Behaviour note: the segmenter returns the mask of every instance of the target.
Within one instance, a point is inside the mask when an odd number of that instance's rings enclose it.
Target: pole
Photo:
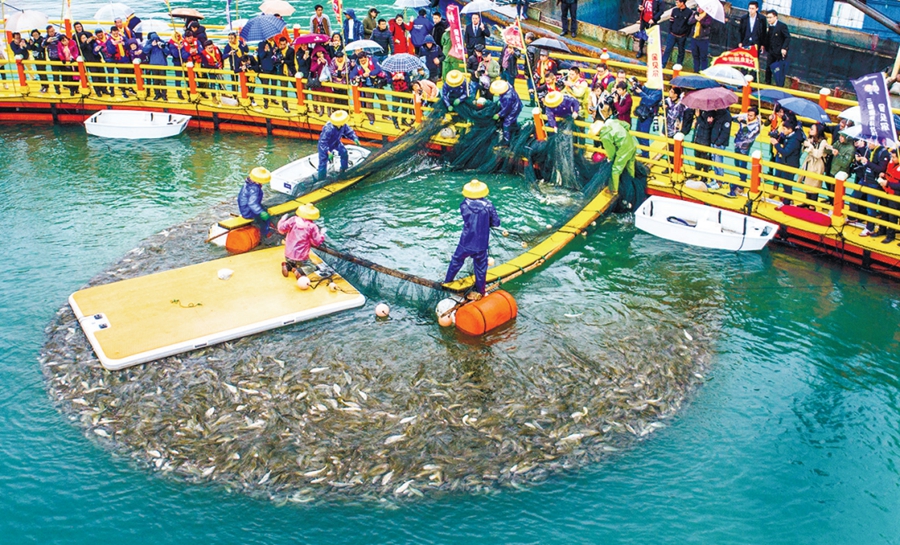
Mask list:
[[[536,89],[537,82],[534,81],[533,70],[528,53],[527,46],[525,43],[525,37],[522,30],[520,20],[517,14],[516,23],[519,33],[526,62],[526,66],[528,73],[528,77],[531,82],[531,88],[534,93],[534,97],[528,97],[532,100],[537,100]]]

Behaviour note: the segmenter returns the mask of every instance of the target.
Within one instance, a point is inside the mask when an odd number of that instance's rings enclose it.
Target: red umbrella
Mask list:
[[[731,105],[737,103],[738,100],[734,92],[724,88],[718,87],[699,90],[688,93],[683,98],[682,103],[689,108],[703,110],[713,110],[726,109]]]
[[[326,35],[320,34],[306,34],[298,37],[294,40],[293,45],[297,46],[301,44],[318,44],[325,43],[330,41],[330,37]]]

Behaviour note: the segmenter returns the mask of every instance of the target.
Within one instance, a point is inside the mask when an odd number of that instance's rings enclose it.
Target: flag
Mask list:
[[[232,21],[231,16],[231,0],[226,0],[225,12],[226,18],[226,23],[230,26]]]
[[[741,67],[759,70],[758,50],[756,45],[749,48],[739,48],[727,51],[713,60],[712,65],[724,65]]]
[[[660,28],[657,24],[648,29],[647,48],[647,76],[646,87],[653,89],[662,90],[664,86],[662,56],[661,45]]]
[[[338,23],[338,28],[341,28],[342,14],[343,10],[342,6],[343,0],[332,0],[333,10],[336,16]]]
[[[896,130],[890,104],[890,99],[884,74],[879,72],[867,75],[855,80],[850,80],[856,93],[861,112],[861,139],[875,141],[883,145],[887,141],[895,142],[896,138]]]
[[[447,5],[446,13],[451,39],[451,46],[450,56],[459,59],[465,59],[465,51],[459,13],[459,6],[455,4]]]

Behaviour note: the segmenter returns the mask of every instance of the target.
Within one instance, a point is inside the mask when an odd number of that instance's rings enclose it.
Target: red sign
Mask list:
[[[450,4],[446,10],[447,20],[449,25],[448,32],[450,32],[451,42],[451,48],[450,55],[455,58],[460,59],[465,59],[465,51],[459,11],[459,6],[455,4]]]
[[[337,28],[340,29],[342,25],[342,19],[343,21],[342,14],[343,11],[342,6],[343,0],[332,0],[333,10],[336,15],[337,19]]]
[[[756,45],[749,48],[739,48],[725,52],[721,55],[713,60],[712,65],[722,65],[735,66],[755,69],[759,69],[758,60],[758,51]]]

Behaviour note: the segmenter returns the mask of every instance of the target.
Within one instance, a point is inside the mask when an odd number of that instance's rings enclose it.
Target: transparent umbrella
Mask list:
[[[500,6],[490,0],[473,0],[473,1],[465,5],[460,12],[461,14],[480,13],[486,11],[492,11],[497,10]]]
[[[124,19],[134,14],[134,10],[125,4],[119,3],[110,3],[102,7],[95,13],[94,18],[99,21],[112,21],[116,19]]]

